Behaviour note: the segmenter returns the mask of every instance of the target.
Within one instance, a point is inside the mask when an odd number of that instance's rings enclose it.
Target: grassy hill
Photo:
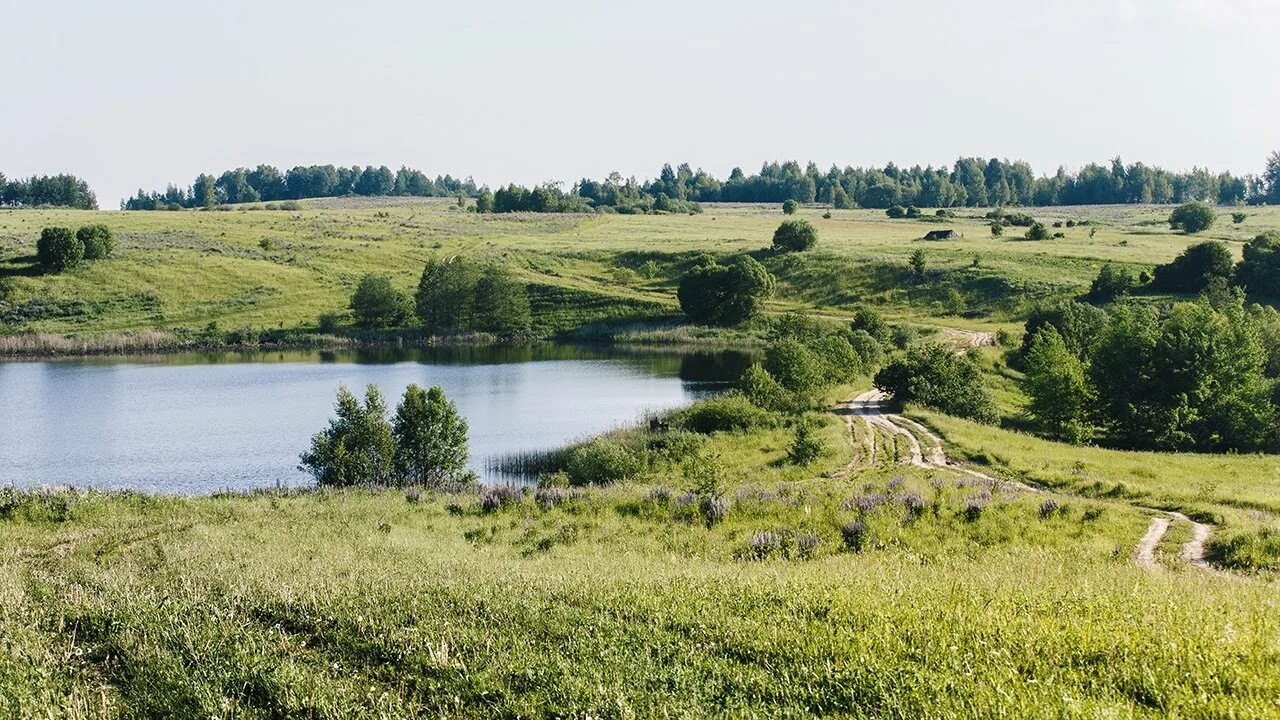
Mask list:
[[[298,212],[239,205],[220,211],[102,213],[64,210],[0,210],[0,278],[7,300],[2,319],[9,330],[85,335],[148,330],[199,329],[213,321],[224,329],[249,326],[262,330],[315,328],[319,314],[343,310],[358,279],[367,272],[389,275],[405,290],[413,289],[426,258],[461,253],[506,258],[535,289],[536,329],[545,334],[563,333],[596,321],[622,322],[651,320],[676,314],[674,282],[694,253],[757,253],[781,281],[773,308],[810,307],[838,313],[861,301],[882,306],[891,316],[931,324],[990,329],[1009,325],[1039,298],[1084,290],[1103,262],[1123,263],[1139,270],[1170,260],[1190,242],[1211,236],[1238,245],[1264,229],[1280,228],[1280,209],[1252,207],[1244,224],[1234,226],[1225,215],[1211,231],[1191,238],[1166,229],[1167,206],[1033,208],[1027,211],[1043,221],[1089,220],[1089,226],[1055,228],[1067,237],[1033,243],[1021,239],[1022,228],[1008,227],[1004,238],[992,238],[980,210],[961,209],[945,222],[888,219],[880,210],[831,211],[802,209],[798,216],[815,224],[822,238],[814,251],[791,257],[763,253],[782,215],[774,206],[710,206],[701,215],[475,215],[444,201],[401,199],[309,201]],[[116,256],[61,275],[45,274],[34,262],[35,241],[44,225],[77,225],[105,221],[119,238]],[[916,248],[926,251],[925,281],[909,282],[907,259]],[[961,239],[936,242],[920,241],[926,232],[943,227],[956,229]]]

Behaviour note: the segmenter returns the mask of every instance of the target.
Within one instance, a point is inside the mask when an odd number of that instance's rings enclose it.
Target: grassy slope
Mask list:
[[[412,289],[426,257],[465,251],[511,258],[530,282],[580,293],[612,306],[547,321],[558,330],[599,317],[654,317],[675,311],[673,284],[682,254],[698,251],[725,253],[755,251],[767,246],[781,215],[775,208],[714,206],[697,216],[475,216],[442,202],[404,200],[375,202],[314,201],[301,211],[102,213],[55,210],[0,210],[0,275],[12,282],[11,301],[21,303],[36,298],[83,304],[24,323],[20,329],[86,334],[145,329],[198,328],[215,319],[222,327],[310,328],[320,313],[342,309],[358,277],[371,271],[390,275],[406,290]],[[1190,241],[1155,224],[1168,210],[1162,207],[1042,208],[1032,211],[1040,218],[1091,218],[1099,232],[1091,239],[1088,227],[1063,228],[1067,238],[1035,243],[1010,238],[992,239],[978,210],[944,224],[887,220],[879,210],[836,211],[829,220],[809,208],[799,214],[817,225],[822,239],[817,250],[801,258],[767,260],[782,280],[777,309],[810,304],[836,313],[859,301],[881,302],[896,316],[957,326],[1001,327],[1028,302],[1046,293],[1084,288],[1104,259],[1144,267],[1170,259]],[[118,235],[118,257],[61,276],[43,275],[30,262],[41,226],[105,221]],[[1280,209],[1253,209],[1243,226],[1222,223],[1206,235],[1241,242],[1265,228],[1280,227]],[[923,287],[905,287],[902,278],[908,254],[923,246],[932,271],[951,270]],[[921,243],[917,238],[937,227],[954,227],[966,237],[958,242]],[[658,276],[619,278],[617,266],[638,268],[650,258],[658,264]]]
[[[1216,580],[1191,570],[1153,575],[1131,566],[1126,553],[1146,525],[1146,517],[1111,501],[1071,502],[1065,512],[1041,519],[1037,497],[999,491],[980,519],[967,521],[961,509],[976,489],[949,479],[936,492],[925,474],[906,468],[869,469],[849,480],[780,481],[765,456],[750,477],[728,489],[735,503],[726,521],[709,529],[676,503],[647,501],[644,485],[590,491],[586,499],[545,511],[530,501],[484,516],[473,498],[430,498],[414,504],[395,492],[183,499],[87,495],[63,512],[56,501],[26,505],[0,524],[0,631],[0,714],[52,709],[52,717],[183,715],[253,717],[575,716],[932,717],[1264,716],[1280,710],[1277,596],[1270,585]],[[860,516],[843,502],[855,493],[887,492],[891,475],[941,504],[909,523],[896,502],[861,517],[870,529],[862,552],[845,550],[838,527]],[[811,556],[746,560],[753,532],[782,529],[816,534],[820,542]],[[714,443],[743,467],[759,437],[721,436]],[[661,470],[648,481],[680,485]],[[1085,505],[1103,513],[1086,520]]]

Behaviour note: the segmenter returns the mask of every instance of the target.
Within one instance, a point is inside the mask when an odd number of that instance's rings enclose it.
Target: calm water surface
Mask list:
[[[646,411],[677,406],[722,388],[744,370],[748,357],[735,353],[648,354],[562,346],[479,348],[401,351],[278,352],[0,363],[0,486],[66,485],[195,494],[224,490],[310,484],[311,478],[295,467],[312,434],[327,425],[339,383],[360,391],[369,383],[378,383],[393,408],[407,384],[441,385],[470,425],[471,466],[489,482],[510,480],[486,468],[487,462],[510,452],[547,449],[640,419]]]

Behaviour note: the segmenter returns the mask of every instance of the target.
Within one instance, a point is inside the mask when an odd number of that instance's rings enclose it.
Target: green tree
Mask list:
[[[77,229],[76,236],[83,244],[85,249],[83,257],[87,260],[94,260],[107,258],[113,251],[115,246],[114,238],[109,228],[102,224],[90,224]]]
[[[815,228],[808,222],[804,220],[785,220],[778,226],[773,236],[773,249],[783,251],[803,251],[811,248],[817,242],[817,233]]]
[[[85,245],[68,227],[44,227],[37,243],[37,255],[41,264],[55,272],[60,272],[78,266],[85,257]]]
[[[759,407],[778,412],[793,412],[796,408],[795,397],[781,386],[778,382],[759,362],[752,364],[743,374],[739,382],[739,386],[743,394],[750,402]]]
[[[1086,297],[1092,302],[1099,303],[1106,303],[1128,294],[1133,288],[1136,282],[1132,274],[1129,270],[1115,266],[1111,263],[1104,263],[1098,274],[1093,281],[1089,292]]]
[[[1169,263],[1158,266],[1154,269],[1153,287],[1172,292],[1195,293],[1205,289],[1217,280],[1226,281],[1232,277],[1233,269],[1233,258],[1225,243],[1214,241],[1204,241],[1191,246]]]
[[[337,394],[336,409],[337,418],[330,420],[329,427],[313,436],[310,449],[300,456],[300,469],[310,472],[320,486],[345,487],[360,485],[386,485],[392,481],[395,441],[391,426],[386,420],[386,405],[382,395],[376,385],[371,384],[367,387],[363,406],[345,386],[340,386]]]
[[[487,267],[476,281],[473,308],[473,324],[475,329],[506,334],[528,332],[531,322],[531,309],[526,287],[506,265],[494,264]]]
[[[407,388],[394,416],[392,425],[395,442],[394,465],[397,477],[402,483],[439,489],[452,490],[463,484],[468,477],[466,469],[468,458],[468,424],[458,413],[455,405],[445,395],[441,387],[433,387],[426,391],[414,383]]]
[[[394,286],[389,277],[371,274],[363,276],[351,298],[350,307],[358,322],[367,327],[379,328],[397,325],[403,322],[410,312],[410,303],[408,297]]]
[[[784,214],[789,215],[795,214],[799,208],[799,203],[793,199],[788,199],[783,203],[782,208]]]
[[[1173,210],[1168,221],[1172,229],[1180,229],[1189,234],[1197,233],[1210,228],[1216,219],[1216,214],[1212,206],[1202,202],[1195,201],[1182,204]]]
[[[1091,401],[1091,389],[1086,379],[1084,367],[1079,358],[1068,349],[1062,338],[1051,324],[1036,331],[1025,359],[1025,378],[1023,384],[1029,398],[1027,409],[1029,414],[1048,431],[1053,438],[1077,444],[1086,441],[1090,434],[1087,419]]]
[[[926,257],[923,249],[916,249],[911,255],[909,261],[914,277],[918,280],[924,277],[926,265]]]
[[[1244,246],[1242,261],[1236,266],[1234,281],[1252,295],[1258,295],[1271,298],[1280,297],[1280,232],[1272,230],[1258,235]]]
[[[1047,226],[1043,223],[1037,221],[1031,224],[1025,234],[1026,239],[1034,241],[1039,241],[1049,239],[1051,234]]]
[[[477,213],[494,213],[494,193],[487,187],[482,187],[477,195],[475,209]]]
[[[682,276],[677,293],[682,310],[692,322],[730,326],[739,324],[757,315],[765,302],[773,294],[775,283],[773,276],[756,260],[748,256],[740,256],[726,265],[720,265],[713,260],[696,265]]]
[[[480,266],[461,257],[455,257],[441,261],[433,259],[427,261],[422,274],[415,297],[415,306],[417,315],[428,332],[439,333],[473,328],[473,322],[476,287],[482,273]]]
[[[930,343],[911,346],[903,356],[885,366],[875,375],[874,382],[877,388],[892,395],[897,402],[917,402],[949,414],[982,422],[994,422],[997,417],[993,400],[981,383],[981,372],[975,361],[966,354],[957,354],[950,347]]]
[[[801,419],[796,425],[793,441],[788,448],[787,454],[788,460],[791,464],[799,466],[808,466],[818,459],[822,452],[824,446],[810,422]]]
[[[782,387],[794,396],[796,406],[805,407],[812,404],[816,395],[827,383],[825,363],[819,356],[804,344],[795,339],[785,338],[771,343],[766,347],[763,367],[778,383]]]
[[[216,179],[211,175],[201,173],[196,179],[192,187],[191,197],[194,207],[213,208],[217,203],[217,198]]]
[[[1091,305],[1070,300],[1062,300],[1054,303],[1038,306],[1032,309],[1024,326],[1025,331],[1020,346],[1020,353],[1025,357],[1038,330],[1044,327],[1053,327],[1062,339],[1071,353],[1077,357],[1083,359],[1089,356],[1107,322],[1107,313],[1103,310]]]
[[[853,311],[853,316],[850,322],[850,330],[855,331],[862,330],[882,344],[890,342],[891,332],[888,324],[880,313],[873,309],[865,306],[858,306]]]

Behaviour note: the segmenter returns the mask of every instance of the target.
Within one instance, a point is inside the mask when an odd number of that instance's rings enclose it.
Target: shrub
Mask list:
[[[841,533],[844,544],[850,550],[854,552],[859,552],[863,549],[866,539],[868,533],[866,524],[861,520],[858,520],[846,523],[841,527]]]
[[[506,507],[520,504],[526,495],[527,489],[522,487],[507,485],[484,488],[480,496],[480,509],[482,513],[487,514],[495,512]]]
[[[689,319],[695,322],[730,326],[739,324],[757,315],[765,302],[773,294],[775,283],[773,276],[757,260],[743,255],[724,267],[714,262],[696,265],[681,278],[677,293],[682,310]]]
[[[47,227],[42,230],[41,235],[37,243],[37,253],[40,263],[54,272],[60,272],[79,265],[85,255],[85,245],[69,228],[61,227]]]
[[[1033,222],[1029,227],[1025,234],[1025,239],[1036,241],[1045,240],[1050,238],[1050,233],[1047,227],[1043,223],[1037,222]]]
[[[363,277],[352,296],[350,303],[350,307],[359,323],[364,326],[377,328],[398,325],[406,319],[410,312],[410,302],[408,296],[393,286],[389,277],[371,274]]]
[[[822,216],[824,220],[825,219],[830,219],[832,218],[832,214],[829,210],[824,212]]]
[[[1003,225],[997,222],[993,222],[990,227],[991,235],[994,237],[999,237],[1003,235]]]
[[[799,422],[796,427],[794,438],[788,449],[787,458],[792,465],[806,466],[814,462],[822,454],[823,446],[809,422]]]
[[[692,432],[706,434],[725,431],[744,431],[771,425],[771,416],[767,411],[749,401],[743,393],[731,392],[719,396],[707,399],[676,412],[673,416],[673,423]]]
[[[924,277],[926,264],[926,257],[923,249],[916,249],[911,255],[909,259],[909,264],[916,279],[920,279]]]
[[[111,255],[115,246],[114,238],[109,228],[102,224],[93,224],[83,226],[77,230],[76,237],[84,244],[84,259],[89,260],[105,259]]]
[[[598,439],[571,449],[566,470],[573,485],[599,484],[603,485],[630,480],[640,475],[644,470],[645,463],[640,455],[621,443],[608,439]]]
[[[1172,229],[1180,229],[1189,234],[1200,232],[1211,227],[1216,217],[1214,209],[1206,203],[1193,201],[1181,205],[1174,209],[1170,216],[1168,221]]]
[[[1247,217],[1247,214],[1243,212],[1233,212],[1231,216],[1234,224],[1240,224],[1244,222]]]
[[[794,394],[799,402],[805,405],[810,404],[814,396],[826,383],[823,361],[813,351],[797,340],[791,339],[782,339],[772,343],[766,348],[763,366],[782,387]]]
[[[688,430],[677,429],[654,434],[646,440],[646,448],[654,458],[671,463],[680,463],[697,454],[705,444],[705,438],[701,435]]]
[[[317,327],[319,332],[329,334],[338,331],[347,314],[336,312],[327,312],[319,315],[317,321]]]
[[[966,502],[964,513],[965,519],[969,522],[975,522],[980,519],[991,498],[990,491],[983,490],[969,497]]]
[[[1270,297],[1280,297],[1280,232],[1272,230],[1258,235],[1243,247],[1243,259],[1235,269],[1235,282],[1250,293]]]
[[[799,208],[799,203],[793,199],[788,199],[783,203],[782,208],[784,214],[789,215],[795,214]]]
[[[1255,532],[1246,532],[1221,540],[1214,540],[1209,549],[1209,556],[1216,562],[1228,567],[1249,571],[1272,570],[1280,569],[1280,528],[1265,527]]]
[[[890,338],[890,329],[888,324],[880,313],[873,309],[865,306],[859,306],[853,309],[853,316],[850,322],[850,330],[855,331],[864,331],[880,343],[887,343]]]
[[[994,402],[982,384],[980,370],[975,362],[966,355],[956,353],[949,348],[938,344],[912,346],[903,357],[891,363],[876,374],[874,381],[877,388],[893,395],[897,402],[918,402],[950,414],[983,422],[993,422],[996,418]]]
[[[773,235],[773,246],[775,250],[786,251],[803,251],[811,248],[817,242],[817,234],[815,229],[809,222],[802,220],[786,220],[781,223]]]
[[[1135,280],[1131,272],[1126,269],[1118,267],[1110,263],[1105,263],[1092,283],[1086,299],[1096,303],[1105,303],[1128,294],[1135,286]]]
[[[1205,289],[1216,279],[1227,280],[1233,275],[1233,259],[1225,243],[1214,241],[1204,241],[1191,246],[1169,263],[1155,267],[1153,284],[1156,288],[1172,292],[1194,293]]]
[[[886,211],[886,215],[892,219],[899,219],[905,217],[906,213],[906,209],[898,205],[890,206]]]
[[[921,213],[920,209],[913,205],[906,207],[905,213],[905,217],[914,219],[920,217]]]
[[[1039,509],[1039,514],[1042,519],[1046,519],[1051,517],[1062,509],[1062,507],[1054,498],[1049,498],[1042,502]]]
[[[744,396],[753,404],[761,408],[778,412],[793,412],[796,408],[796,402],[794,396],[781,386],[773,376],[759,363],[753,363],[744,373],[740,381],[740,388]]]
[[[1054,221],[1051,225],[1055,228],[1062,228],[1063,226],[1063,222],[1061,221]]]

